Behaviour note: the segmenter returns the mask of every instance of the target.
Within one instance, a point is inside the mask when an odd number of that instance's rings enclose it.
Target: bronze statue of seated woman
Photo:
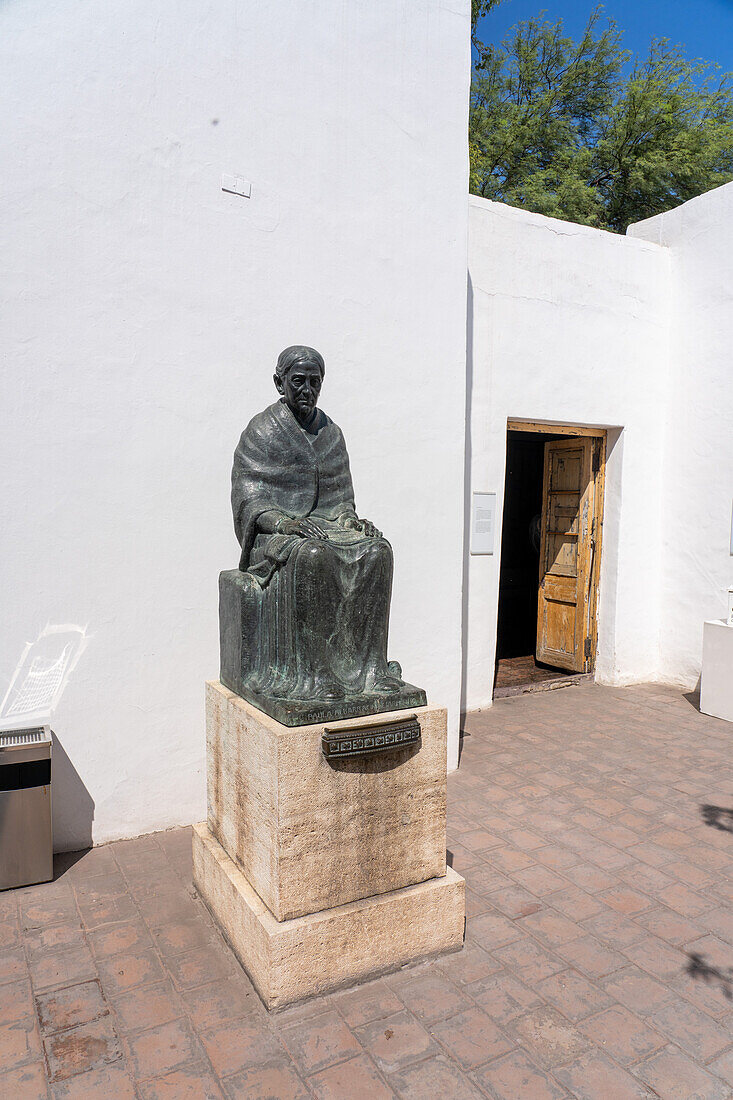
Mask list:
[[[372,522],[357,516],[347,450],[341,430],[317,405],[325,370],[323,357],[311,347],[292,346],[279,355],[274,381],[281,398],[250,421],[235,452],[232,476],[232,502],[235,530],[242,549],[239,569],[220,574],[221,683],[288,726],[425,705],[425,692],[403,682],[399,664],[387,661],[387,641],[393,567],[392,548]]]

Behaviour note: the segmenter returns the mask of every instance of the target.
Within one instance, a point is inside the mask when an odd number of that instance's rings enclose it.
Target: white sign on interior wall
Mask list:
[[[496,493],[480,492],[473,492],[472,497],[470,552],[473,555],[490,555],[494,553],[494,539],[496,511]]]

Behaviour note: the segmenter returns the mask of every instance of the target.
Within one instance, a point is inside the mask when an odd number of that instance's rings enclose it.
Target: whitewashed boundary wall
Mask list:
[[[313,344],[326,356],[323,406],[346,431],[360,512],[378,523],[393,543],[396,563],[390,649],[412,682],[427,686],[430,700],[450,707],[450,766],[456,763],[460,688],[467,190],[467,109],[470,72],[468,0],[309,0],[284,6],[252,0],[129,0],[125,3],[13,0],[0,6],[0,70],[4,123],[1,187],[2,325],[3,612],[0,639],[0,685],[9,683],[23,649],[48,623],[84,627],[88,639],[52,721],[58,740],[53,793],[57,848],[68,848],[202,819],[205,815],[203,683],[218,672],[217,575],[238,561],[227,495],[233,448],[248,419],[275,398],[271,376],[278,351],[295,341]],[[240,174],[251,182],[251,199],[221,192],[221,173]]]
[[[471,490],[497,492],[497,525],[494,556],[468,558],[464,604],[465,708],[490,706],[495,658],[502,514],[505,476],[507,417],[607,427],[609,444],[599,602],[599,631],[596,673],[598,681],[615,684],[656,679],[660,674],[659,623],[664,404],[667,376],[669,309],[669,255],[657,244],[623,237],[471,197],[469,212],[469,306],[468,369],[470,400],[469,466]]]
[[[703,620],[727,616],[727,587],[733,583],[733,558],[731,554],[731,509],[733,501],[733,183],[704,194],[669,212],[631,227],[628,232],[637,240],[651,241],[668,249],[671,260],[671,300],[670,355],[666,372],[667,411],[665,429],[662,503],[661,678],[694,687],[700,674]]]

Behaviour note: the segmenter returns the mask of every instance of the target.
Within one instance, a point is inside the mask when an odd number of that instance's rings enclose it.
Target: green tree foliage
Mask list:
[[[476,34],[477,20],[502,0],[472,0],[474,66],[470,113],[471,192],[547,215],[622,232],[629,224],[661,212],[733,178],[733,91],[730,76],[709,63],[687,60],[682,50],[665,40],[653,41],[647,59],[633,62],[622,46],[622,34],[611,20],[601,27],[601,8],[594,10],[579,43],[563,34],[563,24],[534,19],[518,24],[499,48],[481,43]]]

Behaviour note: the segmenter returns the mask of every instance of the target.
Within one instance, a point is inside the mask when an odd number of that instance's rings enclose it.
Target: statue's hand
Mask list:
[[[370,521],[366,519],[362,519],[358,521],[361,530],[366,537],[371,538],[382,538],[382,532],[376,528],[376,526]]]
[[[382,537],[382,532],[377,529],[371,521],[359,518],[353,513],[346,513],[339,516],[337,521],[340,526],[363,533],[367,537],[374,538],[378,538]]]
[[[311,538],[327,540],[328,536],[324,528],[316,521],[306,517],[303,519],[289,519],[283,522],[278,525],[278,533],[289,535],[296,535],[305,538]]]

